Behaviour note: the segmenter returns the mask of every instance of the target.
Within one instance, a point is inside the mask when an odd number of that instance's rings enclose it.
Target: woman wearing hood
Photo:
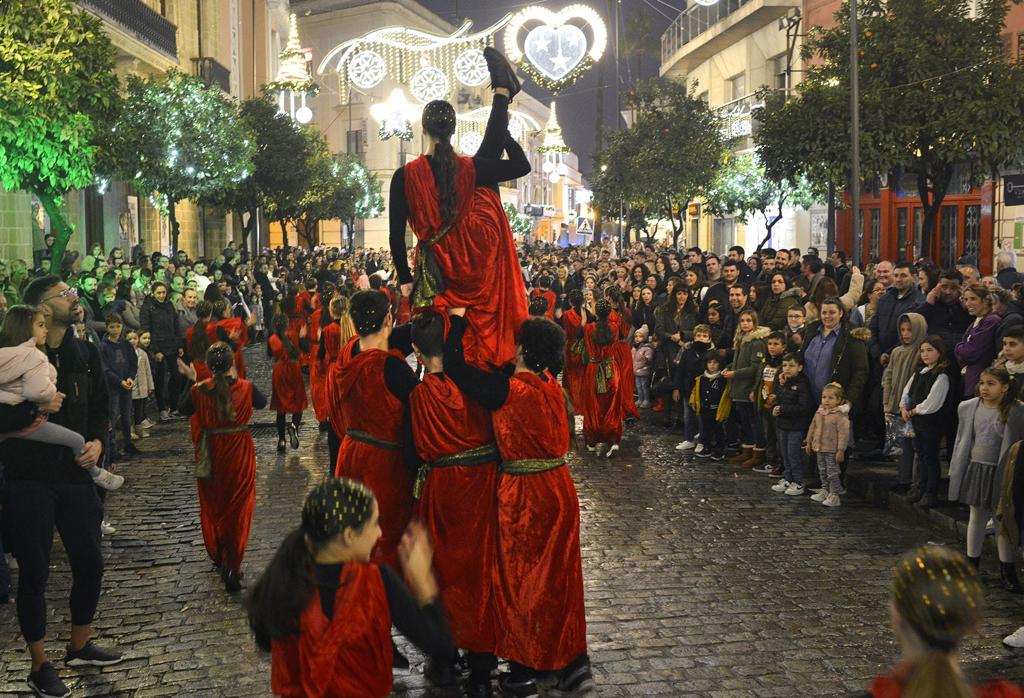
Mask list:
[[[780,272],[776,272],[771,277],[769,287],[770,293],[765,300],[760,313],[763,325],[774,331],[781,331],[786,328],[788,311],[800,305],[801,289],[791,287],[788,278]]]
[[[893,350],[882,376],[883,405],[887,434],[886,442],[890,442],[889,431],[898,428],[903,422],[900,418],[900,400],[904,386],[911,380],[918,364],[918,357],[921,344],[927,335],[927,323],[924,317],[917,313],[905,313],[898,319],[898,330],[901,344]],[[915,456],[911,438],[900,436],[899,441],[902,451],[899,459],[898,482],[893,491],[902,494],[910,490],[913,480]]]
[[[742,451],[727,461],[749,468],[764,465],[767,442],[759,412],[754,403],[754,386],[767,352],[766,339],[772,330],[766,327],[759,326],[759,319],[756,311],[748,309],[740,312],[733,348],[733,358],[731,366],[722,372],[722,376],[729,380],[729,396],[737,410],[740,419],[742,439]]]

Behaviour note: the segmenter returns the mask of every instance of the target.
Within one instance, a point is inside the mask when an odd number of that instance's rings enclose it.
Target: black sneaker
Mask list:
[[[109,666],[118,664],[124,660],[123,655],[111,650],[104,649],[96,645],[90,640],[78,651],[72,650],[69,644],[66,649],[65,662],[68,666]]]
[[[293,423],[289,423],[287,430],[288,438],[290,442],[292,449],[298,449],[299,445],[299,440],[296,427]]]
[[[593,692],[596,688],[589,661],[573,669],[567,669],[561,673],[557,685],[547,690],[547,695],[557,698],[568,698]]]
[[[508,673],[503,673],[498,676],[498,687],[501,694],[506,698],[529,698],[540,697],[536,683],[533,679],[517,680],[512,680],[512,675]]]
[[[281,453],[286,451],[286,443],[284,439],[280,439],[278,442],[277,447],[277,452]]]
[[[127,442],[123,449],[124,453],[130,455],[138,455],[142,452],[131,442]]]
[[[35,695],[45,698],[63,698],[71,695],[70,689],[61,681],[53,664],[46,661],[38,670],[29,674],[27,683]]]
[[[424,671],[424,677],[434,686],[440,688],[446,688],[458,685],[458,677],[455,664],[449,663],[444,663],[436,661],[432,659],[428,659]]]
[[[493,698],[493,692],[492,683],[489,677],[478,679],[472,677],[465,683],[465,695],[469,698]]]
[[[397,647],[392,639],[393,657],[393,674],[398,675],[407,675],[411,673],[411,666],[409,661],[401,651]]]
[[[509,103],[521,89],[521,83],[516,75],[515,70],[507,58],[493,47],[487,47],[482,51],[489,70],[491,88],[505,87],[510,91]]]

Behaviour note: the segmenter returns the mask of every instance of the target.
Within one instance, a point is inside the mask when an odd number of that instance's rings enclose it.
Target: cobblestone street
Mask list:
[[[575,457],[571,464],[581,499],[583,555],[590,649],[601,696],[839,696],[865,687],[873,675],[896,660],[898,650],[888,626],[889,571],[895,556],[916,543],[955,541],[848,496],[835,510],[770,492],[768,480],[721,464],[685,461],[672,449],[676,440],[659,428],[640,424],[628,431],[621,454],[612,460]],[[103,542],[107,565],[96,628],[102,640],[127,652],[126,662],[106,670],[70,670],[55,662],[74,695],[269,696],[269,660],[255,649],[241,607],[241,596],[228,596],[206,556],[201,539],[186,422],[157,426],[140,445],[145,455],[118,468],[129,479],[123,490],[108,497],[106,519],[118,529]],[[297,524],[301,501],[326,470],[326,440],[318,433],[310,410],[301,430],[301,449],[278,456],[271,411],[256,415],[258,472],[256,513],[244,568],[247,580],[256,579],[287,530]],[[964,648],[964,663],[972,676],[1024,678],[1022,662],[1002,648],[999,639],[1024,622],[1024,602],[987,584],[986,625]],[[29,661],[19,637],[13,604],[0,608],[0,695],[24,694]],[[57,543],[49,591],[50,650],[59,658],[68,639],[67,592],[70,582],[66,559]],[[396,695],[427,696],[418,662],[411,676],[396,679]],[[247,354],[257,384],[269,395],[269,371],[260,346]],[[998,573],[990,556],[983,566],[989,577]]]

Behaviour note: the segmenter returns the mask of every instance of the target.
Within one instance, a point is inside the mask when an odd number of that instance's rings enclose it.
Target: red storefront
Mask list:
[[[977,258],[982,274],[990,274],[992,269],[994,232],[993,215],[993,185],[990,179],[980,186],[971,186],[966,172],[958,171],[954,175],[931,234],[923,229],[924,210],[917,189],[915,175],[906,175],[891,178],[895,186],[862,191],[860,204],[862,237],[861,258],[864,262],[879,259],[913,262],[926,256],[942,268],[951,268],[958,257],[971,254]],[[854,248],[850,209],[846,208],[837,214],[836,248],[852,255]]]

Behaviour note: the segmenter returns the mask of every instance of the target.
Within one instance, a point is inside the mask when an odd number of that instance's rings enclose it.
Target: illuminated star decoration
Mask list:
[[[556,13],[539,6],[528,7],[513,16],[504,32],[504,47],[509,59],[515,63],[540,86],[556,94],[573,83],[602,56],[607,42],[607,29],[600,15],[590,7],[576,3]]]
[[[387,140],[393,137],[406,141],[411,141],[413,137],[412,124],[419,116],[420,110],[408,101],[402,89],[397,87],[390,95],[386,102],[373,104],[370,110],[374,119],[380,123],[379,136],[382,140]]]

